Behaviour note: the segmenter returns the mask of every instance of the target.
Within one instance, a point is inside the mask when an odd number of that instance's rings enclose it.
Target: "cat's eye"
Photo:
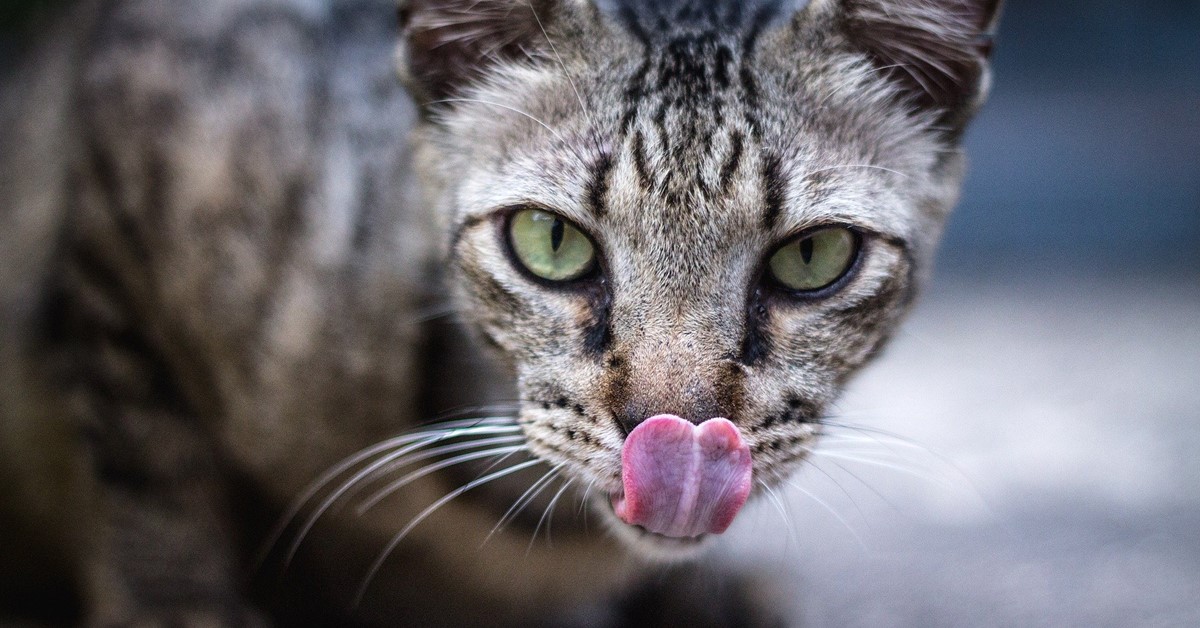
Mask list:
[[[850,229],[842,227],[828,227],[802,235],[782,246],[769,258],[768,267],[771,276],[779,284],[792,291],[807,292],[817,291],[836,283],[850,268],[856,259],[859,245],[859,236]]]
[[[557,282],[568,281],[579,278],[591,271],[596,262],[595,246],[582,231],[558,215],[537,209],[524,209],[513,213],[508,224],[508,235],[512,250],[519,263],[535,276],[547,280]]]

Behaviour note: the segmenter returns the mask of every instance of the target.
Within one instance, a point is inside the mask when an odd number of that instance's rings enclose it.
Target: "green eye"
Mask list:
[[[594,245],[586,235],[573,225],[555,214],[533,209],[525,209],[515,213],[509,221],[509,236],[513,252],[522,265],[537,277],[552,281],[567,281],[581,277],[593,268],[596,258]]]
[[[769,270],[774,279],[787,288],[796,291],[814,291],[831,285],[845,274],[854,261],[858,246],[858,237],[849,228],[833,227],[816,231],[787,243],[775,252],[768,262]]]

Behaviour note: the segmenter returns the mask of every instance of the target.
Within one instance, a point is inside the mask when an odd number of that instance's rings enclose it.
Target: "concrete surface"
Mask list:
[[[836,421],[855,427],[832,428],[814,463],[797,475],[783,499],[790,524],[768,499],[733,529],[723,551],[768,573],[798,626],[1200,626],[1200,301],[1200,275],[1169,279],[1078,277],[1032,279],[1023,272],[1002,282],[938,279],[886,355],[857,381],[839,405]]]

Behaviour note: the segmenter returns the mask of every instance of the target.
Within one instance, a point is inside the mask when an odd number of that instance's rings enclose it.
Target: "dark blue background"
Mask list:
[[[938,269],[943,273],[1074,272],[1195,274],[1200,268],[1200,4],[1191,0],[1075,0],[1048,2],[1026,0],[1006,3],[994,56],[993,95],[969,132],[966,143],[971,165],[962,202],[950,224]]]

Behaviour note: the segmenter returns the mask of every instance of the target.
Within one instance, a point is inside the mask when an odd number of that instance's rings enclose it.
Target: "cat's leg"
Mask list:
[[[68,253],[56,287],[49,289],[45,302],[43,344],[32,352],[44,373],[45,386],[79,436],[76,452],[86,470],[78,516],[82,552],[81,585],[87,626],[241,626],[265,624],[240,591],[246,574],[239,560],[236,529],[216,449],[204,429],[200,414],[188,403],[171,370],[148,337],[150,326],[120,306],[117,284],[103,281],[103,263]]]
[[[155,451],[143,452],[156,459],[140,469],[128,464],[116,469],[106,453],[98,453],[96,488],[99,493],[97,526],[85,573],[88,624],[96,626],[124,625],[245,626],[266,625],[243,596],[240,585],[246,579],[238,561],[226,503],[212,466],[212,457],[201,439],[160,416],[137,410],[123,412],[123,420],[142,424],[132,426],[141,441]],[[127,449],[118,455],[129,456]]]

